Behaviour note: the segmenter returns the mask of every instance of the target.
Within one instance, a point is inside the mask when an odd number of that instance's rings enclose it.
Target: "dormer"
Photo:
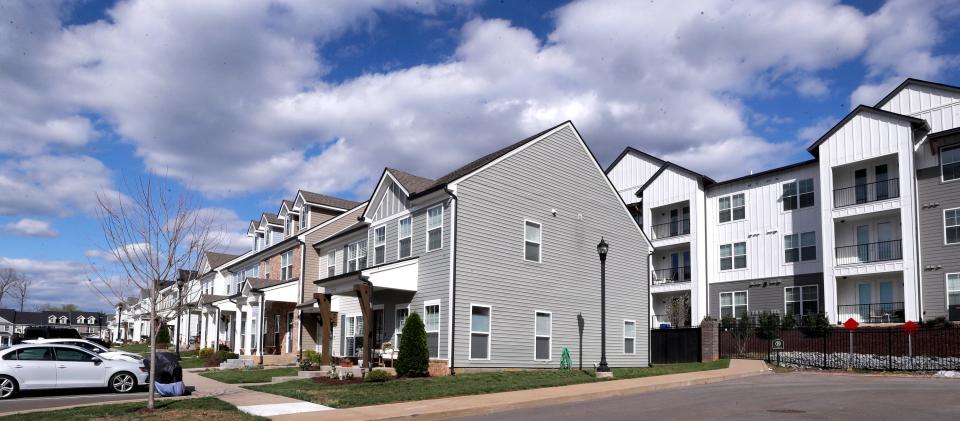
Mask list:
[[[266,212],[262,214],[259,224],[263,235],[265,239],[261,248],[266,248],[282,240],[282,235],[284,227],[283,223],[276,214]]]
[[[80,325],[84,324],[85,318],[82,316],[77,316],[76,320],[76,324]]]
[[[48,323],[50,324],[54,324],[58,321],[57,320],[56,316],[52,315],[48,317]]]
[[[260,224],[259,221],[251,220],[248,226],[247,236],[253,238],[253,250],[258,251],[263,248],[264,241],[264,237],[263,232],[260,228]]]
[[[410,198],[417,193],[428,189],[435,184],[435,181],[391,168],[385,168],[370,200],[369,204],[362,217],[369,221],[377,221],[410,209]]]
[[[287,238],[292,236],[299,232],[298,217],[298,212],[293,211],[293,205],[294,203],[288,200],[283,200],[280,208],[278,212],[278,217],[283,221],[284,229],[284,237]]]
[[[59,320],[60,322],[60,324],[68,324],[68,320],[69,321],[67,316],[60,316]]]
[[[360,205],[360,203],[331,196],[300,190],[297,194],[296,198],[293,204],[292,210],[298,212],[299,216],[299,230],[301,231],[326,221]]]
[[[87,324],[91,325],[95,324],[95,318],[93,316],[89,316],[87,319]]]

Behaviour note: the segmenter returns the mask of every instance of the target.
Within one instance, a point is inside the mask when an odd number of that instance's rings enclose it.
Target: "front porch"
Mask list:
[[[683,291],[677,291],[651,294],[651,328],[691,326],[691,315],[690,292],[688,289]]]
[[[873,275],[851,276],[837,280],[837,322],[841,323],[851,318],[862,324],[903,323],[905,319],[903,277],[902,272]]]

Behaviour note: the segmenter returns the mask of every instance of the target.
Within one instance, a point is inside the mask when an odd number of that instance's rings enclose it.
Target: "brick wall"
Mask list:
[[[719,331],[719,325],[718,321],[712,320],[703,320],[700,325],[701,331],[701,361],[706,362],[715,361],[719,359],[718,335]]]

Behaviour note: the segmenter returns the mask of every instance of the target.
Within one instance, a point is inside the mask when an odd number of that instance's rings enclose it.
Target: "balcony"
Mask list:
[[[654,269],[652,285],[661,285],[673,283],[689,282],[691,279],[691,266],[684,266],[682,267],[678,267],[663,269]]]
[[[899,183],[899,179],[895,178],[871,183],[861,184],[851,187],[842,188],[834,190],[834,207],[837,208],[862,204],[896,198],[900,196]]]
[[[836,248],[836,266],[879,262],[898,260],[902,260],[902,253],[901,240],[887,241],[846,246]]]
[[[905,323],[904,302],[889,302],[887,303],[876,303],[860,304],[838,305],[838,321],[842,323],[848,319],[852,318],[859,323],[873,324],[880,323]]]
[[[690,219],[683,219],[655,225],[651,225],[651,230],[653,239],[662,239],[686,235],[690,234]]]

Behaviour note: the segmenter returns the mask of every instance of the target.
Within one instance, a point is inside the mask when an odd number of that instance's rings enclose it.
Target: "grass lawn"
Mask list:
[[[255,383],[270,382],[272,377],[289,376],[296,376],[298,369],[293,366],[288,368],[260,369],[246,369],[210,371],[200,373],[200,375],[220,382],[233,384],[242,383]]]
[[[286,396],[333,407],[342,408],[381,404],[396,402],[501,392],[603,381],[595,378],[593,370],[536,370],[532,371],[500,372],[467,374],[450,377],[393,380],[383,383],[367,383],[340,385],[319,384],[309,380],[297,380],[268,385],[248,386],[249,389]],[[624,379],[727,368],[730,361],[725,359],[714,362],[659,365],[649,368],[613,368],[615,379]]]
[[[144,344],[130,343],[128,344],[120,345],[113,347],[119,350],[135,353],[141,354],[141,355],[149,353],[150,349],[149,344]]]
[[[193,420],[212,419],[219,421],[250,421],[267,419],[240,412],[233,405],[211,397],[201,398],[176,400],[156,401],[157,409],[151,413],[145,411],[146,402],[112,404],[81,407],[54,411],[38,412],[0,417],[4,421],[34,421],[55,420],[59,421],[90,420],[150,420],[155,421],[189,419]]]

